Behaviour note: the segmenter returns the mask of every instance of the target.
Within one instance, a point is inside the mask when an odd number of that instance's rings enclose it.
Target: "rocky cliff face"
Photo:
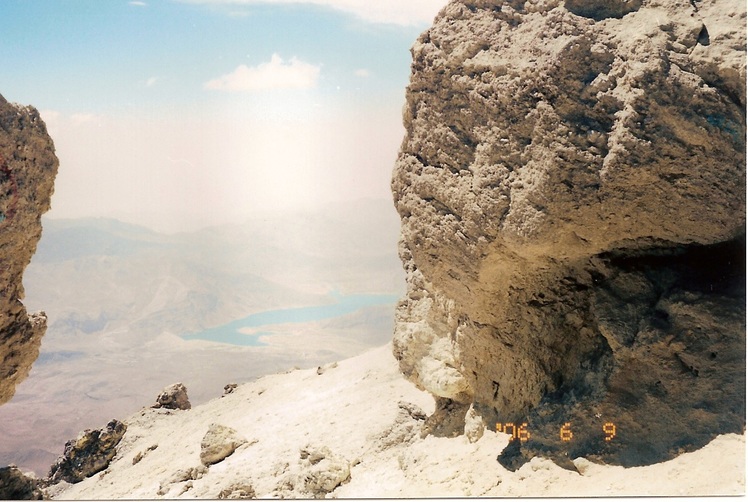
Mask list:
[[[22,280],[23,271],[30,261],[41,234],[41,215],[48,210],[58,165],[53,143],[37,110],[9,103],[0,95],[0,404],[7,402],[14,394],[16,385],[26,377],[38,355],[41,340],[46,328],[46,318],[43,313],[28,314],[21,301],[24,295]]]
[[[437,405],[423,432],[455,436],[467,429],[472,437],[499,423],[527,424],[498,460],[514,469],[535,453],[547,454],[561,464],[580,455],[627,466],[658,462],[703,445],[719,433],[744,430],[745,406],[745,2],[732,0],[453,0],[413,47],[413,71],[404,116],[407,131],[391,184],[402,222],[401,256],[408,274],[408,294],[398,307],[394,351],[404,375],[434,396]]]

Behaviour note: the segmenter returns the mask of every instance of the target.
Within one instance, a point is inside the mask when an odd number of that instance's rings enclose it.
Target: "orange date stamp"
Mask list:
[[[525,442],[531,439],[531,434],[529,430],[528,423],[526,422],[520,424],[510,423],[496,423],[496,431],[511,435],[510,441],[517,440],[521,442]],[[572,442],[574,435],[571,422],[565,422],[559,430],[559,437],[562,442]],[[616,425],[612,422],[606,422],[602,427],[602,431],[605,436],[605,442],[611,442],[617,435],[618,431]]]

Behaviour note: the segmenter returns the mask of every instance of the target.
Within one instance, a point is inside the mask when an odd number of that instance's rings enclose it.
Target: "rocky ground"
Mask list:
[[[63,481],[44,489],[54,499],[168,498],[313,497],[549,496],[724,495],[745,493],[745,437],[730,434],[720,436],[703,449],[661,464],[632,468],[599,465],[584,459],[572,459],[573,468],[567,471],[547,459],[536,458],[512,473],[497,462],[497,456],[509,444],[510,436],[489,430],[472,442],[465,435],[456,438],[420,437],[424,421],[434,407],[432,398],[401,378],[390,344],[336,364],[263,377],[255,382],[227,388],[227,395],[188,410],[145,408],[123,421],[127,428],[109,467],[74,485]],[[633,432],[621,427],[617,432],[622,439]]]

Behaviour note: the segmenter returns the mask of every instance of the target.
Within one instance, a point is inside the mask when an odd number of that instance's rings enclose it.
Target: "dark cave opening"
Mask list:
[[[708,294],[719,294],[734,297],[745,297],[746,289],[746,232],[732,240],[711,245],[681,245],[670,247],[656,247],[651,249],[638,251],[622,250],[605,253],[599,256],[621,271],[640,271],[645,273],[653,283],[661,286]]]

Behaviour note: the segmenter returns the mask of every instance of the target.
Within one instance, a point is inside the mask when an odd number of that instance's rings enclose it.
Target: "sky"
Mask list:
[[[401,117],[410,70],[410,47],[448,0],[1,0],[3,28],[0,32],[0,92],[7,100],[39,108],[55,144],[60,163],[50,218],[111,217],[169,232],[235,222],[266,211],[311,209],[336,202],[390,197],[389,180],[404,132]]]

